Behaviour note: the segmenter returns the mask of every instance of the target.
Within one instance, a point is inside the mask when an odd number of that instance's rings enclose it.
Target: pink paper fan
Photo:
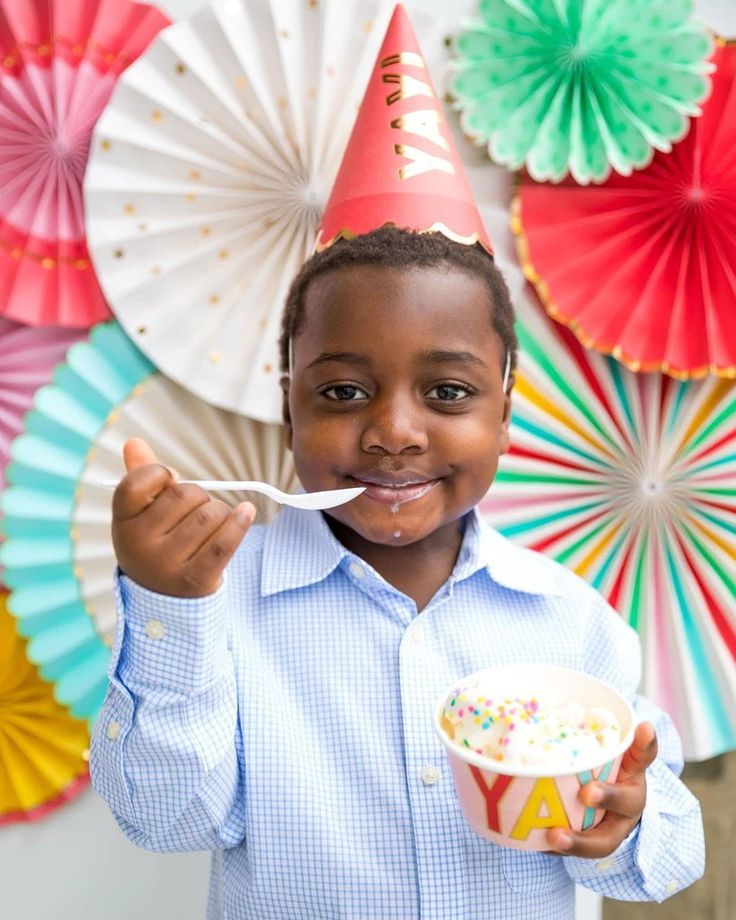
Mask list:
[[[125,0],[0,0],[0,315],[31,325],[60,325],[85,329],[110,315],[89,257],[85,236],[82,188],[92,129],[107,102],[120,73],[141,54],[169,20],[154,7]]]
[[[63,361],[70,346],[85,337],[84,332],[54,328],[38,329],[22,326],[0,317],[0,493],[5,486],[4,471],[9,459],[10,447],[13,440],[22,430],[24,417],[32,405],[34,396],[38,388],[50,382],[54,368]]]

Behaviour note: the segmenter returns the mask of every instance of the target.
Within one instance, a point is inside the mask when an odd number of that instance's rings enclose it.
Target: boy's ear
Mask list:
[[[287,375],[282,375],[280,379],[280,384],[282,391],[282,420],[284,428],[286,445],[290,451],[292,448],[292,429],[289,406],[290,377]]]
[[[504,454],[508,452],[510,448],[510,433],[509,429],[511,418],[511,396],[515,380],[513,373],[509,379],[504,397],[503,412],[501,423],[501,431],[499,441],[499,454]]]

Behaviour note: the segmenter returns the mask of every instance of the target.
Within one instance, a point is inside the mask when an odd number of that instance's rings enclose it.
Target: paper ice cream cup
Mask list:
[[[548,828],[561,826],[580,831],[595,827],[602,819],[606,811],[584,806],[579,797],[580,788],[592,780],[615,782],[624,753],[632,743],[635,727],[635,715],[628,701],[613,687],[585,673],[554,666],[521,665],[500,667],[476,672],[455,682],[446,690],[434,711],[435,730],[445,746],[458,800],[466,821],[483,837],[508,848],[539,851],[551,849],[546,836]],[[456,744],[449,733],[454,727],[444,716],[445,703],[455,689],[481,678],[484,691],[502,698],[557,698],[576,702],[588,707],[604,707],[613,713],[621,728],[620,742],[614,747],[603,749],[594,762],[583,762],[568,771],[551,771],[542,764],[526,765],[501,762]]]

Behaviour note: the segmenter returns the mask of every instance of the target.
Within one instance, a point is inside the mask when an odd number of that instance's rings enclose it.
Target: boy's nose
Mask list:
[[[375,400],[365,418],[366,422],[361,439],[361,448],[367,452],[379,452],[391,454],[399,454],[405,452],[420,453],[427,449],[428,439],[426,429],[422,421],[422,410],[407,399],[384,399]]]

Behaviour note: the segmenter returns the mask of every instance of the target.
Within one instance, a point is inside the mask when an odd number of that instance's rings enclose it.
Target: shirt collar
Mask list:
[[[334,537],[322,514],[285,507],[266,529],[263,552],[261,591],[264,596],[317,583],[327,577],[345,557],[354,556]],[[457,581],[467,578],[483,568],[495,583],[511,590],[531,594],[559,596],[563,593],[550,561],[542,555],[517,546],[485,523],[477,508],[467,515],[464,538],[452,578]]]
[[[349,552],[334,536],[321,513],[285,507],[277,515],[275,519],[267,528],[264,542],[261,584],[261,593],[265,596],[284,590],[302,587],[319,582],[329,575]]]
[[[557,564],[542,554],[517,545],[484,522],[476,506],[472,514],[473,525],[478,535],[478,556],[493,581],[511,590],[528,594],[558,597],[563,595],[564,591],[556,571]]]

